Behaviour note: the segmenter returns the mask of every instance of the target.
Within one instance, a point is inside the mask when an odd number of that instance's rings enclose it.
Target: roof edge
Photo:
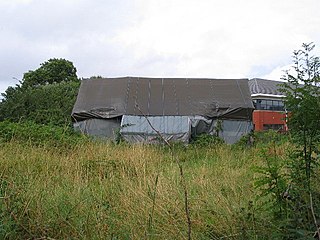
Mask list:
[[[262,94],[258,93],[260,94],[251,94],[251,97],[261,97],[259,96],[264,97],[269,97],[282,98],[287,97],[285,95],[281,95],[267,94]]]

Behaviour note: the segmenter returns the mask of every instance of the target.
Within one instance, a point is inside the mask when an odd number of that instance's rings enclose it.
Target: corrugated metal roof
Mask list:
[[[285,82],[270,80],[255,78],[254,79],[250,79],[249,84],[249,88],[252,96],[253,95],[269,95],[274,96],[283,97],[283,93],[279,90],[280,88],[279,84],[283,84]]]
[[[192,116],[197,115],[212,118],[220,117],[222,118],[245,119],[251,119],[251,115],[253,108],[251,96],[248,86],[248,79],[209,79],[187,78],[151,78],[129,77],[121,78],[87,79],[82,81],[79,92],[72,114],[73,118],[78,121],[90,118],[111,118],[126,115],[171,116]]]

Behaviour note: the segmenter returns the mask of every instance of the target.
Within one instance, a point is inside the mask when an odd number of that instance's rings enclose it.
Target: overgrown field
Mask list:
[[[184,200],[184,193],[178,166],[167,147],[159,146],[133,145],[94,142],[90,141],[79,143],[71,148],[64,148],[34,145],[13,140],[1,143],[0,152],[0,239],[178,239],[186,239],[188,230]],[[192,230],[191,235],[193,239],[269,239],[273,224],[270,215],[261,210],[264,202],[259,199],[260,193],[254,184],[258,176],[255,168],[266,164],[259,147],[249,148],[239,148],[226,145],[188,145],[190,146],[174,146],[174,156],[182,165],[187,185]],[[285,157],[286,144],[281,144],[276,147],[278,158]]]

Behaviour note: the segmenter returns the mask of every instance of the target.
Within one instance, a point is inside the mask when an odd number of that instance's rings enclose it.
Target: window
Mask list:
[[[271,100],[267,100],[266,103],[266,109],[269,110],[273,110],[273,101]]]
[[[271,129],[277,131],[283,131],[284,129],[284,125],[282,124],[264,124],[263,126],[263,130],[269,130]]]
[[[253,104],[256,110],[263,110],[280,111],[285,111],[284,106],[284,104],[282,100],[269,100],[259,99],[255,99],[254,101],[253,99]]]
[[[279,106],[279,102],[281,101],[274,101],[276,100],[273,101],[272,110],[278,111],[282,111],[278,109],[280,109]]]

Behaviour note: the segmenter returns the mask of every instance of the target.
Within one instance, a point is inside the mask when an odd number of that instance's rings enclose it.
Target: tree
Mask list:
[[[71,123],[71,113],[77,94],[79,88],[80,82],[76,74],[76,68],[74,67],[72,62],[62,59],[51,59],[40,65],[42,66],[36,70],[25,73],[22,82],[14,87],[9,87],[3,94],[2,92],[3,99],[0,105],[0,121],[9,120],[14,122],[25,121],[31,121],[42,124],[46,124],[63,125]]]
[[[285,105],[291,112],[288,123],[289,130],[295,142],[303,147],[303,154],[305,161],[306,186],[310,187],[310,179],[311,169],[314,162],[312,158],[312,153],[318,151],[317,146],[320,139],[320,69],[320,64],[319,57],[314,57],[311,53],[315,46],[312,42],[308,44],[302,44],[302,50],[294,51],[293,56],[293,69],[294,75],[287,71],[283,79],[287,81],[283,86],[282,90],[286,96],[285,101]]]
[[[22,87],[34,87],[42,85],[65,82],[70,82],[78,80],[76,72],[77,71],[72,62],[64,59],[49,59],[49,60],[41,64],[41,67],[33,71],[30,71],[24,74],[22,82]]]
[[[283,78],[286,82],[283,86],[282,90],[286,96],[285,101],[286,107],[292,112],[288,123],[291,130],[289,131],[297,137],[305,135],[312,138],[320,134],[319,126],[320,120],[320,77],[319,79],[320,71],[320,64],[319,57],[312,56],[311,53],[315,46],[312,42],[308,44],[303,44],[303,49],[294,51],[293,56],[293,69],[294,75],[287,71]]]
[[[303,44],[301,50],[294,51],[293,56],[293,71],[286,71],[283,79],[287,81],[282,85],[282,90],[285,95],[285,105],[291,112],[289,116],[288,125],[294,149],[291,154],[288,166],[290,170],[289,178],[291,191],[294,196],[291,205],[290,203],[292,216],[291,223],[295,223],[294,228],[309,231],[317,229],[317,233],[320,240],[320,231],[319,233],[317,218],[320,214],[320,200],[319,202],[320,193],[316,183],[318,179],[317,175],[320,159],[320,69],[320,62],[318,57],[312,55],[312,51],[315,46],[313,43]]]

